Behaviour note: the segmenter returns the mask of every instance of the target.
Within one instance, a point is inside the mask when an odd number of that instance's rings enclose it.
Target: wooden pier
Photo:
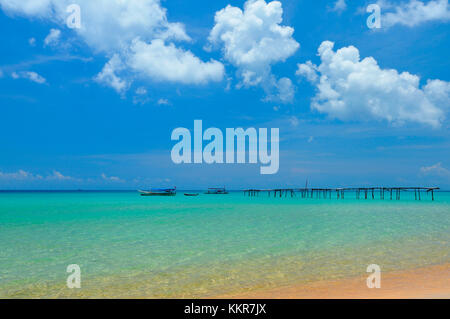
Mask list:
[[[400,200],[401,194],[403,192],[414,192],[415,200],[421,200],[421,193],[431,194],[431,197],[434,202],[434,191],[441,189],[438,187],[353,187],[351,188],[300,188],[266,189],[248,189],[244,190],[244,196],[255,197],[260,196],[260,193],[267,193],[270,198],[273,193],[273,197],[288,197],[315,198],[332,199],[335,193],[336,199],[344,199],[346,192],[354,192],[356,196],[356,199],[374,199],[377,197],[384,201],[386,193],[391,201],[395,195],[395,200]]]

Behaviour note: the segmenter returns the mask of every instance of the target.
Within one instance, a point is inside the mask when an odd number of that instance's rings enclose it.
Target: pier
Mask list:
[[[434,191],[441,189],[438,187],[352,187],[350,188],[290,188],[268,189],[248,189],[244,190],[244,196],[257,197],[265,193],[270,197],[272,196],[276,198],[289,197],[312,198],[332,199],[335,195],[337,199],[344,199],[346,192],[355,193],[356,199],[373,199],[378,198],[382,200],[386,199],[386,193],[390,200],[401,200],[401,192],[414,192],[414,196],[415,200],[422,200],[421,193],[430,194],[433,202],[434,200]]]

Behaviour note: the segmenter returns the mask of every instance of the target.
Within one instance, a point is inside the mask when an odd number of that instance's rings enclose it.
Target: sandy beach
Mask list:
[[[305,285],[296,285],[266,290],[254,291],[241,294],[220,296],[217,298],[248,299],[336,299],[342,298],[347,299],[382,299],[417,298],[450,299],[450,264],[443,264],[429,267],[403,271],[399,271],[381,274],[381,288],[377,289],[369,289],[366,285],[366,279],[369,274],[360,277],[334,281],[324,281],[316,282]]]

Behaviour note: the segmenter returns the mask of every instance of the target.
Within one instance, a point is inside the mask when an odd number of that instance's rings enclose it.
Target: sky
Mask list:
[[[311,187],[361,186],[437,186],[450,190],[450,41],[449,36],[450,8],[448,0],[360,1],[269,1],[129,0],[0,0],[1,43],[0,49],[0,189],[135,189],[176,186],[181,189],[199,189],[225,186],[233,190],[251,187],[303,187],[307,178]],[[260,175],[260,164],[174,164],[171,159],[172,131],[181,126],[193,131],[194,120],[203,120],[203,128],[280,128],[279,172],[272,175]],[[380,28],[369,28],[367,21],[372,13],[365,10],[371,3],[380,7]],[[79,15],[73,5],[78,5]]]

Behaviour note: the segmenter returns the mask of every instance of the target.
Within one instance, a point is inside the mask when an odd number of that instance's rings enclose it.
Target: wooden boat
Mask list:
[[[208,188],[207,192],[204,193],[206,194],[229,194],[226,190],[225,188]]]
[[[184,193],[184,196],[192,197],[199,196],[199,194],[197,193]]]
[[[148,191],[138,190],[141,196],[176,196],[176,188],[172,188],[174,189],[156,189]]]

